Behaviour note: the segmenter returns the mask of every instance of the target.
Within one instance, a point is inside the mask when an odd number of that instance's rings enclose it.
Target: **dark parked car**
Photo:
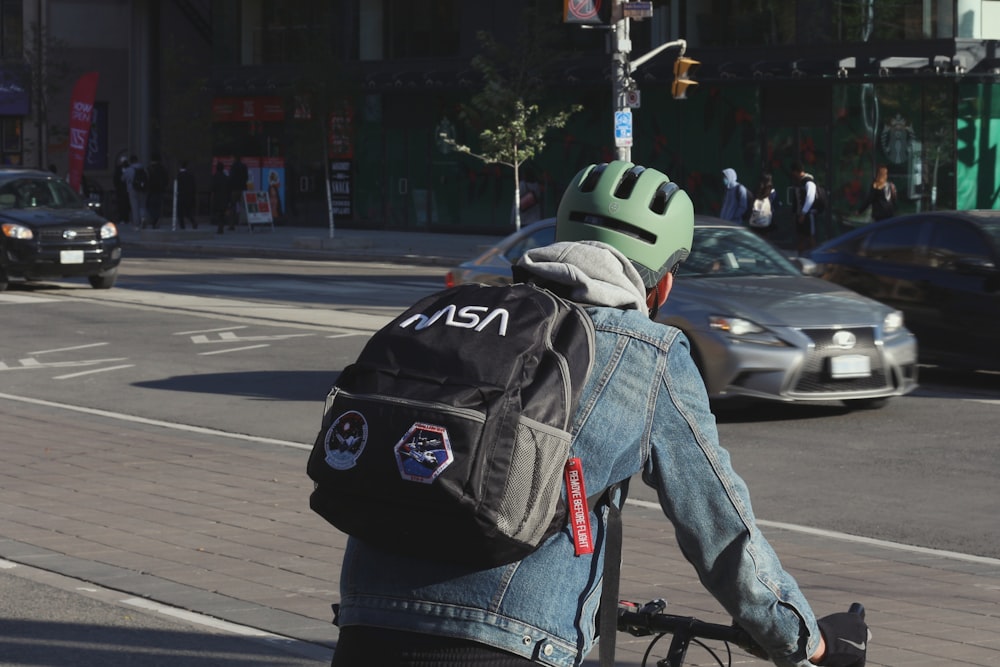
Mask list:
[[[84,199],[75,193],[66,182],[49,172],[8,168],[0,170],[0,291],[6,289],[10,279],[49,279],[69,277],[87,277],[92,287],[106,289],[114,286],[122,253],[117,227],[92,210]]]
[[[816,263],[816,275],[875,299],[903,312],[908,326],[919,339],[921,361],[955,368],[1000,370],[1000,210],[937,211],[901,216],[870,224],[833,239],[813,250],[808,256]]]
[[[692,253],[680,268],[670,296],[657,319],[682,330],[692,343],[692,353],[710,394],[715,399],[744,397],[793,402],[842,401],[852,407],[879,407],[891,397],[905,394],[917,387],[916,340],[903,324],[902,313],[851,291],[804,274],[768,242],[742,226],[709,217],[697,216]],[[511,281],[511,267],[527,250],[553,242],[556,222],[549,218],[512,234],[478,257],[448,272],[446,285],[473,282],[502,285]]]

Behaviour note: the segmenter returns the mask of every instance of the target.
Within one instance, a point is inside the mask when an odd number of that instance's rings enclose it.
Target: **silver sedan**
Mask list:
[[[714,218],[697,216],[692,254],[681,266],[674,287],[657,320],[681,329],[691,341],[693,357],[701,372],[709,394],[713,399],[748,398],[795,402],[841,401],[852,407],[882,407],[890,397],[908,393],[917,387],[917,341],[904,325],[902,312],[821,279],[807,276],[775,247],[743,227]],[[445,280],[448,285],[470,282],[501,284],[511,281],[511,266],[528,250],[554,241],[554,219],[533,224],[508,237],[478,257],[450,270]]]

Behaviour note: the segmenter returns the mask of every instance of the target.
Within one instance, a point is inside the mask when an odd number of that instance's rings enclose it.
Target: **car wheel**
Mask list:
[[[98,289],[110,289],[115,284],[117,277],[117,268],[104,274],[98,274],[89,276],[88,279],[92,287]]]
[[[878,398],[852,399],[843,401],[846,406],[852,409],[860,409],[867,410],[880,409],[886,406],[889,401],[889,397],[880,397]]]

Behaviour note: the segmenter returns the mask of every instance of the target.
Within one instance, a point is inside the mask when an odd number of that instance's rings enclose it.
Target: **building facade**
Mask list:
[[[510,229],[513,171],[449,150],[442,133],[476,149],[483,121],[470,114],[469,101],[482,84],[472,59],[482,51],[481,30],[525,57],[538,46],[541,107],[583,106],[563,129],[550,131],[545,148],[531,163],[541,182],[544,213],[553,215],[563,187],[580,166],[616,156],[608,30],[563,23],[561,1],[462,2],[458,0],[94,0],[0,0],[5,76],[38,58],[8,56],[29,50],[36,15],[60,41],[53,46],[77,71],[99,70],[97,133],[106,137],[107,160],[88,163],[88,176],[107,180],[115,153],[162,153],[169,166],[188,158],[206,178],[212,162],[241,156],[259,183],[280,179],[280,207],[290,224],[326,225],[329,200],[339,226],[495,233]],[[716,213],[722,200],[722,169],[730,166],[751,189],[763,171],[771,172],[782,199],[789,200],[789,165],[800,160],[831,193],[831,210],[820,233],[822,239],[866,220],[856,211],[878,164],[885,164],[900,195],[899,212],[936,208],[1000,208],[1000,0],[668,0],[653,3],[653,17],[630,22],[631,54],[634,60],[667,41],[686,40],[686,56],[700,61],[693,92],[679,101],[670,94],[676,50],[667,49],[635,69],[632,160],[663,169],[690,192],[699,213]],[[42,139],[35,106],[1,117],[3,160],[59,164],[59,136]],[[47,103],[48,127],[68,103],[68,90],[54,90]],[[7,18],[20,10],[21,32],[8,29]],[[8,134],[22,136],[20,156]]]

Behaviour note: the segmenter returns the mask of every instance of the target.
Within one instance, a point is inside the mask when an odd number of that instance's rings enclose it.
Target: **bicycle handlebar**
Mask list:
[[[657,634],[671,634],[675,637],[669,654],[680,653],[675,662],[669,662],[666,664],[682,664],[687,645],[691,640],[704,639],[719,641],[735,645],[758,657],[766,657],[767,653],[744,629],[735,624],[727,625],[705,622],[693,617],[662,613],[667,605],[666,600],[657,598],[640,607],[637,603],[626,601],[619,601],[617,630],[639,637]],[[849,613],[859,614],[864,620],[865,612],[863,604],[855,602],[849,607]]]
[[[682,636],[688,638],[698,638],[728,642],[755,653],[764,651],[747,632],[737,625],[726,625],[702,621],[693,617],[662,613],[666,606],[666,601],[658,598],[647,603],[640,608],[638,604],[625,601],[619,602],[618,617],[618,630],[629,633],[638,637],[664,633]]]

